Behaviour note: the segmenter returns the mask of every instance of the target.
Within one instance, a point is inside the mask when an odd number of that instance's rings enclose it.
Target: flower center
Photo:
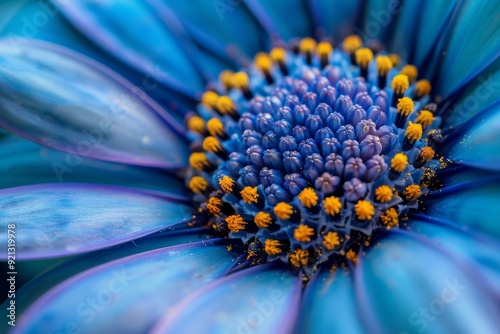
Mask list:
[[[427,190],[422,177],[440,164],[434,158],[434,139],[440,120],[435,114],[436,104],[427,104],[431,87],[426,79],[416,81],[419,72],[413,64],[398,68],[399,57],[382,53],[375,56],[370,48],[363,48],[361,40],[356,35],[345,38],[341,48],[334,50],[330,43],[306,38],[288,50],[277,46],[268,53],[257,53],[252,67],[238,73],[222,72],[217,87],[204,93],[196,114],[186,117],[192,141],[187,183],[195,194],[194,200],[199,209],[199,221],[230,238],[241,239],[249,257],[258,262],[281,260],[309,275],[321,264],[343,265],[357,262],[357,254],[372,242],[378,229],[396,228],[409,210],[418,208],[420,199]]]

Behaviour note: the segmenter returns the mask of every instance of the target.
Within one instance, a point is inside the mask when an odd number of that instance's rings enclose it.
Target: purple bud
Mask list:
[[[336,135],[337,138],[341,143],[345,141],[350,139],[353,140],[356,138],[354,128],[352,125],[348,124],[344,126],[339,126],[341,127],[337,130]]]
[[[304,94],[302,103],[310,110],[314,110],[316,108],[317,104],[317,96],[316,94],[312,92],[307,92],[309,93]]]
[[[246,160],[247,162],[256,166],[260,168],[263,167],[264,163],[262,159],[263,154],[264,150],[263,148],[257,145],[254,145],[247,149],[246,154]],[[232,152],[231,155],[233,154]]]
[[[361,121],[361,120],[366,118],[366,111],[359,105],[355,104],[348,109],[346,117],[346,122],[354,126]]]
[[[283,169],[282,158],[282,153],[275,149],[268,149],[263,152],[263,161],[265,166],[272,169]]]
[[[397,143],[398,139],[398,137],[394,132],[392,127],[390,126],[384,125],[377,130],[377,134],[375,134],[379,137],[382,147],[382,154],[386,154],[390,152]]]
[[[312,154],[315,153],[319,153],[319,151],[315,141],[312,139],[306,139],[306,140],[299,143],[298,149],[299,153],[303,156],[307,156]]]
[[[298,106],[293,110],[294,124],[297,125],[304,125],[307,117],[310,113],[310,110],[303,104]]]
[[[367,187],[365,183],[361,182],[358,178],[353,178],[352,180],[345,182],[343,187],[344,191],[344,195],[346,199],[347,200],[351,202],[355,202],[365,197],[367,191]]]
[[[300,78],[302,81],[309,85],[310,84],[314,81],[316,81],[317,77],[315,72],[308,68],[304,68],[301,73]]]
[[[324,127],[320,129],[315,133],[315,140],[318,145],[322,145],[321,144],[324,139],[330,138],[334,138],[335,136],[335,135],[331,129],[327,127]]]
[[[266,97],[263,103],[262,108],[262,109],[264,113],[268,113],[271,115],[275,115],[280,108],[282,107],[282,103],[280,99],[276,97]]]
[[[368,86],[364,78],[362,77],[357,77],[353,80],[353,84],[355,88],[356,94],[360,93],[365,92],[368,90]]]
[[[297,150],[298,145],[294,137],[290,136],[280,137],[279,148],[280,152],[291,151]]]
[[[314,82],[312,86],[312,90],[317,94],[320,95],[323,89],[324,89],[330,86],[330,84],[327,78],[323,76],[321,77],[320,77]]]
[[[322,126],[323,128],[323,122],[320,116],[318,115],[308,115],[305,124],[308,129],[309,129],[310,133],[316,133]]]
[[[376,127],[375,123],[371,120],[367,119],[364,119],[359,122],[356,126],[355,130],[356,134],[356,139],[360,142],[369,135],[376,135]]]
[[[268,187],[274,184],[282,185],[284,181],[284,177],[282,172],[281,171],[265,167],[261,169],[260,174],[260,182],[262,183],[263,187]]]
[[[333,130],[331,131],[337,132],[340,127],[341,126],[345,124],[345,122],[344,118],[341,114],[337,112],[333,112],[327,117],[326,122],[327,126]]]
[[[337,176],[333,176],[330,174],[325,172],[319,178],[318,177],[314,183],[316,189],[326,195],[332,194],[333,193],[338,189],[340,182],[340,178]]]
[[[275,132],[270,131],[266,133],[262,140],[262,146],[264,149],[268,149],[277,148],[279,143],[279,136],[274,133]]]
[[[382,90],[383,91],[378,91],[372,94],[372,98],[374,102],[374,106],[375,105],[379,106],[382,111],[387,112],[389,107],[388,98],[386,92]]]
[[[388,167],[383,158],[379,155],[375,155],[366,162],[367,172],[365,176],[367,182],[371,182],[376,180],[376,179],[382,175],[387,171]]]
[[[255,166],[249,165],[247,166],[246,166],[240,170],[240,174],[245,185],[253,187],[258,186],[260,183],[259,172],[258,170]]]
[[[280,186],[276,184],[272,184],[272,185],[264,189],[265,194],[268,202],[271,206],[274,206],[280,202],[290,202],[292,198],[288,192]]]
[[[242,135],[242,140],[245,148],[248,148],[254,145],[261,145],[261,143],[263,136],[259,133],[255,131],[251,130],[245,130]]]
[[[332,110],[330,106],[328,104],[324,103],[320,103],[317,107],[314,112],[314,114],[320,116],[320,117],[324,122],[332,112]]]
[[[360,158],[349,158],[346,163],[345,165],[344,174],[345,179],[349,180],[353,178],[357,178],[361,179],[364,178],[367,169],[363,162]]]
[[[345,95],[341,95],[337,100],[335,103],[334,110],[335,111],[340,113],[341,115],[346,116],[347,114],[347,110],[353,105],[352,101],[349,96]]]
[[[335,87],[339,95],[346,95],[353,99],[355,95],[355,87],[352,81],[348,79],[341,79],[336,83]]]
[[[335,138],[327,138],[322,141],[321,146],[322,153],[323,157],[327,157],[329,155],[333,153],[336,154],[341,149],[341,145],[337,139]]]
[[[265,99],[264,98],[260,96],[257,96],[250,100],[249,105],[249,109],[250,113],[255,114],[255,115],[263,112],[263,104]]]
[[[308,155],[305,160],[304,170],[302,172],[303,176],[308,180],[312,182],[321,175],[324,171],[324,163],[323,159],[320,154],[314,153],[312,155]]]
[[[341,155],[330,154],[330,155],[326,157],[325,162],[325,170],[333,175],[340,176],[338,177],[343,176],[344,167],[343,160],[341,156]]]
[[[359,143],[357,141],[348,139],[342,143],[342,156],[344,159],[346,162],[349,158],[354,157],[359,157],[360,153]]]
[[[258,131],[264,134],[271,130],[272,130],[273,125],[274,121],[273,117],[268,113],[261,113],[257,115],[256,122],[256,127]]]
[[[240,169],[244,167],[247,163],[246,156],[240,153],[234,152],[232,152],[229,156],[229,158],[227,162],[226,161],[226,166],[229,171],[234,174],[238,174]]]
[[[276,116],[276,120],[284,120],[291,124],[292,122],[293,124],[293,114],[291,108],[287,106],[286,106],[279,109]]]
[[[304,81],[297,79],[295,80],[294,80],[292,88],[292,94],[297,95],[299,98],[300,99],[302,98],[304,94],[308,92],[308,83],[307,85]]]
[[[354,103],[359,105],[365,110],[372,106],[373,102],[372,98],[371,98],[367,92],[361,92],[357,94],[354,100]]]
[[[337,94],[337,93],[334,87],[328,86],[328,87],[323,89],[320,93],[320,99],[319,97],[320,102],[325,103],[330,106],[334,106],[336,100]]]
[[[293,132],[292,134],[295,139],[299,142],[310,138],[310,134],[308,129],[304,126],[296,126],[293,128]]]
[[[285,175],[285,179],[284,186],[293,196],[297,196],[303,189],[307,187],[308,183],[307,182],[304,178],[302,178],[300,174],[296,173],[292,173],[292,174]]]
[[[256,129],[255,124],[255,116],[247,112],[246,112],[242,114],[238,122],[240,129],[242,132],[246,130],[254,130]]]
[[[302,157],[300,153],[296,151],[288,151],[283,153],[283,162],[284,168],[288,174],[301,172],[303,168],[303,166]]]
[[[296,95],[288,95],[285,102],[285,106],[290,108],[292,111],[296,106],[300,105],[300,101],[298,96]]]
[[[337,66],[332,66],[334,67],[328,67],[324,70],[324,74],[325,76],[329,81],[332,86],[333,86],[343,77],[341,68]]]
[[[284,120],[279,120],[274,123],[273,128],[274,132],[280,137],[283,137],[292,133],[292,127],[290,123]]]
[[[379,128],[387,123],[387,118],[385,113],[379,106],[375,105],[374,105],[368,109],[367,113],[369,118],[375,122],[376,126],[376,128]]]
[[[380,154],[382,150],[382,145],[380,141],[379,137],[372,135],[368,135],[360,144],[361,151],[360,156],[363,160],[364,161],[365,161],[376,155]]]

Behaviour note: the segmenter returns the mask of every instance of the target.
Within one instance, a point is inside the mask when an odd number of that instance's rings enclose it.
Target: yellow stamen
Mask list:
[[[220,119],[216,118],[211,118],[207,123],[207,128],[209,132],[212,136],[217,136],[221,137],[225,135],[224,128],[224,126]]]
[[[300,42],[299,48],[302,53],[312,53],[316,47],[316,41],[313,39],[309,37],[305,37],[307,38],[303,38]]]
[[[258,53],[257,53],[254,59],[254,63],[255,67],[262,71],[270,71],[272,67],[272,60],[268,54],[264,52],[260,52]]]
[[[189,187],[192,192],[197,193],[201,193],[205,191],[208,184],[206,180],[203,177],[199,176],[195,176],[190,180],[189,185]]]
[[[401,172],[405,170],[408,163],[408,157],[403,153],[398,153],[392,158],[391,163],[391,168],[397,172]]]
[[[390,208],[384,212],[380,217],[380,219],[383,225],[388,229],[392,228],[393,227],[398,226],[398,215],[397,211],[394,208]]]
[[[421,124],[424,129],[431,125],[434,119],[432,112],[431,112],[427,110],[422,110],[419,114],[416,120],[416,123]]]
[[[353,53],[354,52],[362,46],[362,41],[360,37],[356,35],[352,35],[348,36],[344,39],[343,44],[344,49],[349,53]]]
[[[421,194],[421,190],[420,186],[416,184],[413,184],[408,186],[404,189],[403,194],[408,201],[413,201],[419,198]]]
[[[227,96],[221,96],[217,99],[216,106],[222,115],[233,113],[235,111],[235,107],[233,101]]]
[[[209,166],[210,165],[207,158],[206,154],[202,152],[194,152],[190,155],[189,162],[189,163],[191,167],[200,171]]]
[[[416,66],[412,65],[406,65],[401,69],[400,74],[405,74],[408,78],[409,82],[412,82],[417,78],[418,74],[418,70]]]
[[[301,193],[297,196],[300,201],[304,207],[309,208],[315,207],[317,204],[318,200],[318,196],[313,188],[306,188],[301,191]]]
[[[415,85],[415,94],[417,97],[421,97],[427,95],[431,92],[431,84],[428,80],[424,79],[420,79],[422,80],[417,81]]]
[[[360,48],[355,51],[355,53],[356,63],[360,66],[366,68],[373,58],[373,52],[368,48]]]
[[[321,56],[328,56],[333,50],[331,43],[324,41],[322,42],[320,42],[317,47],[317,53]]]
[[[284,63],[286,59],[286,51],[284,48],[278,47],[276,47],[272,49],[270,53],[270,56],[273,61],[277,63]]]
[[[393,67],[397,67],[399,63],[400,59],[398,55],[393,53],[394,54],[389,54],[389,57],[393,65]]]
[[[323,240],[323,244],[327,250],[332,250],[338,246],[340,245],[340,239],[337,232],[329,232],[324,236]]]
[[[206,151],[207,151],[211,153],[218,153],[223,151],[223,149],[219,141],[216,137],[212,136],[207,136],[204,140],[202,144],[202,148]]]
[[[393,65],[391,59],[387,56],[379,55],[381,56],[377,56],[376,61],[376,69],[379,74],[379,75],[386,76],[389,71],[392,67]]]
[[[232,87],[232,78],[234,74],[231,70],[223,70],[219,75],[219,80],[224,86],[227,90],[231,89]]]
[[[264,248],[265,252],[269,255],[277,255],[282,252],[281,248],[280,250],[281,244],[278,240],[270,239],[266,239],[264,244]]]
[[[333,216],[337,215],[340,211],[342,207],[342,204],[338,197],[332,196],[331,196],[324,199],[323,202],[324,209],[327,214],[331,216]]]
[[[289,254],[289,260],[292,265],[293,266],[299,268],[302,266],[306,265],[308,262],[308,257],[309,255],[307,251],[305,250],[300,249],[296,249],[293,253]]]
[[[300,224],[294,231],[294,237],[297,241],[302,242],[310,242],[311,238],[314,234],[314,229],[306,225],[302,224]]]
[[[426,146],[424,147],[423,147],[419,155],[425,163],[426,162],[427,162],[434,158],[435,154],[435,151],[431,148],[433,147]]]
[[[220,185],[222,190],[226,193],[232,193],[234,185],[234,180],[228,176],[223,176],[223,177],[219,179],[219,185]]]
[[[350,261],[355,264],[357,263],[358,259],[356,252],[354,252],[351,248],[346,254],[346,258]]]
[[[392,190],[389,186],[385,185],[381,185],[383,186],[379,186],[375,191],[375,199],[379,202],[384,203],[389,202],[392,198],[393,194]]]
[[[228,225],[229,230],[232,232],[238,232],[244,229],[245,225],[247,224],[240,215],[230,215],[232,216],[228,216],[225,220]]]
[[[266,212],[259,212],[254,218],[254,222],[258,227],[263,228],[267,228],[272,222],[272,218],[270,214]]]
[[[414,108],[414,104],[413,100],[407,97],[402,97],[404,98],[398,99],[397,110],[398,113],[401,114],[406,117],[413,112]]]
[[[201,117],[197,116],[190,117],[187,123],[187,126],[190,131],[197,132],[203,134],[205,130],[205,122]]]
[[[355,211],[356,215],[359,220],[368,220],[372,219],[374,214],[375,214],[375,209],[371,202],[370,202],[366,200],[360,200],[356,203],[355,207]]]
[[[216,216],[218,216],[219,215],[221,211],[220,208],[221,208],[223,204],[222,200],[216,197],[210,197],[206,206],[208,211],[212,214]]]
[[[405,137],[410,143],[414,143],[416,141],[421,139],[423,132],[422,126],[421,124],[413,123],[410,121],[405,132]]]
[[[216,107],[216,103],[218,98],[219,97],[217,93],[212,91],[206,91],[202,96],[201,100],[202,104],[208,107],[213,109]]]
[[[294,211],[293,207],[289,204],[285,202],[280,202],[275,206],[273,210],[275,214],[279,219],[286,220],[290,219],[294,212]]]
[[[248,75],[244,72],[236,72],[232,77],[232,78],[231,82],[233,86],[240,89],[243,88],[248,87],[249,80]]]
[[[244,202],[248,204],[257,203],[258,201],[259,196],[257,192],[258,187],[253,187],[247,186],[242,190],[240,192]]]
[[[397,95],[402,95],[408,89],[409,85],[409,81],[408,76],[407,76],[403,74],[399,74],[395,76],[394,76],[391,87]]]

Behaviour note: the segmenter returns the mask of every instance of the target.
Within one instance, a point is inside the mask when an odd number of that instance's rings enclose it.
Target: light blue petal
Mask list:
[[[425,208],[426,215],[442,219],[453,222],[460,226],[463,225],[483,232],[493,237],[500,238],[500,225],[498,222],[498,203],[500,203],[500,179],[483,179],[446,187],[436,191],[430,196],[426,197]]]
[[[117,0],[96,1],[90,0],[84,0],[76,2],[72,1],[59,5],[60,9],[79,30],[104,49],[143,73],[151,76],[170,87],[173,85],[181,88],[183,92],[194,92],[203,89],[203,81],[191,63],[187,54],[177,40],[178,36],[172,33],[162,21],[153,8],[141,0],[132,0],[124,2]]]
[[[166,313],[164,318],[153,329],[151,333],[291,333],[297,319],[301,290],[301,280],[295,275],[282,268],[274,269],[265,266],[242,271],[217,281],[213,284],[186,297],[170,314]]]
[[[49,184],[45,185],[27,186],[0,190],[0,238],[6,242],[8,237],[7,225],[15,224],[17,259],[31,259],[64,256],[85,252],[111,246],[155,232],[180,222],[191,219],[192,209],[172,198],[158,196],[154,193],[127,188],[99,185],[71,184]],[[0,256],[5,259],[7,254]]]
[[[49,147],[87,157],[132,164],[168,167],[180,167],[187,161],[186,143],[165,124],[167,120],[172,127],[176,124],[167,112],[157,105],[142,92],[108,69],[74,52],[44,42],[26,41],[21,46],[13,48],[5,39],[0,45],[0,88],[3,93],[0,98],[1,125],[12,131],[29,139]]]
[[[6,188],[34,184],[63,182],[94,183],[118,185],[173,192],[180,194],[187,194],[186,186],[182,180],[159,169],[111,163],[87,158],[73,154],[52,150],[16,136],[12,136],[7,139],[0,140],[0,188]]]
[[[68,326],[86,333],[146,333],[159,317],[170,310],[189,293],[222,275],[232,265],[235,258],[222,243],[205,242],[195,244],[169,247],[138,254],[108,263],[82,273],[64,282],[44,295],[19,317],[14,333],[44,333],[64,331]]]
[[[475,333],[496,333],[499,325],[498,315],[499,310],[498,299],[485,287],[483,282],[469,266],[451,257],[443,249],[422,238],[411,236],[411,232],[392,232],[394,235],[379,242],[378,246],[369,251],[367,256],[356,268],[355,278],[363,288],[369,306],[369,310],[380,328],[371,332],[396,333]]]
[[[365,333],[362,320],[359,315],[354,286],[351,275],[341,269],[339,269],[333,273],[328,270],[321,272],[315,280],[310,282],[307,288],[302,306],[303,315],[302,320],[301,333],[341,333],[360,334]]]

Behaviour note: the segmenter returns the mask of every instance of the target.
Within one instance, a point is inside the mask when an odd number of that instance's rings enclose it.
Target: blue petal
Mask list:
[[[301,291],[301,280],[295,275],[281,268],[269,270],[269,266],[261,266],[242,271],[219,280],[201,290],[186,297],[181,304],[177,305],[174,311],[163,318],[154,328],[152,333],[245,333],[255,331],[259,333],[288,333],[292,331],[298,311]]]
[[[498,203],[500,203],[500,180],[494,178],[492,179],[483,179],[455,185],[438,190],[426,198],[425,211],[428,216],[439,218],[453,222],[460,226],[463,225],[486,233],[492,236],[500,239],[500,224],[498,224]]]
[[[189,207],[172,198],[158,196],[153,193],[125,188],[100,185],[68,184],[49,184],[45,185],[27,186],[0,190],[0,237],[7,241],[7,225],[15,223],[17,257],[23,259],[43,258],[70,255],[111,246],[155,232],[180,222],[191,219],[192,211]],[[6,259],[6,253],[1,257]]]
[[[327,0],[308,0],[310,4],[312,14],[316,22],[317,28],[321,29],[326,36],[331,37],[338,41],[342,40],[346,36],[352,33],[354,24],[360,13],[361,4],[361,0],[356,0],[340,3]]]
[[[360,333],[364,333],[363,324],[359,316],[355,293],[355,288],[351,276],[346,272],[340,269],[333,273],[328,270],[322,271],[315,280],[310,282],[307,288],[302,306],[304,314],[302,321],[301,332],[306,333],[348,333],[353,334]]]
[[[360,289],[364,290],[372,318],[376,319],[379,329],[372,332],[397,333],[405,332],[450,333],[496,333],[498,326],[498,315],[499,310],[498,299],[484,286],[483,282],[467,265],[450,257],[447,252],[422,238],[418,238],[407,232],[391,232],[395,234],[381,241],[380,245],[369,251],[367,256],[356,268],[355,278]]]
[[[169,86],[173,85],[180,87],[186,92],[195,92],[203,88],[203,82],[191,63],[187,54],[177,40],[177,36],[170,31],[150,5],[141,0],[132,0],[128,1],[110,0],[102,1],[85,0],[76,2],[72,1],[59,5],[62,12],[86,35],[100,46],[133,67],[146,74]]]
[[[212,242],[201,242],[196,244],[169,247],[142,253],[108,263],[82,273],[64,282],[44,295],[19,317],[14,333],[44,333],[64,331],[69,327],[85,332],[120,333],[146,333],[159,317],[168,311],[188,293],[221,276],[233,263],[235,257],[228,252],[225,245]]]
[[[397,21],[397,15],[402,11],[402,5],[400,1],[386,0],[371,0],[364,3],[362,17],[360,21],[360,26],[356,25],[353,30],[353,31],[362,38],[365,43],[371,40],[378,40],[387,43],[390,39],[390,34],[393,30],[393,28]]]
[[[74,52],[43,42],[28,41],[13,49],[7,40],[0,45],[0,89],[4,92],[0,97],[1,125],[14,132],[43,145],[82,156],[117,162],[167,167],[177,167],[183,165],[187,159],[186,145],[174,132],[167,127],[165,121],[170,121],[171,127],[176,125],[169,115],[142,92],[108,69]]]
[[[159,169],[111,163],[87,158],[73,154],[52,150],[21,138],[11,136],[5,139],[0,139],[0,188],[6,188],[34,184],[63,182],[94,183],[117,185],[174,192],[178,194],[188,194],[184,183],[178,178]]]

